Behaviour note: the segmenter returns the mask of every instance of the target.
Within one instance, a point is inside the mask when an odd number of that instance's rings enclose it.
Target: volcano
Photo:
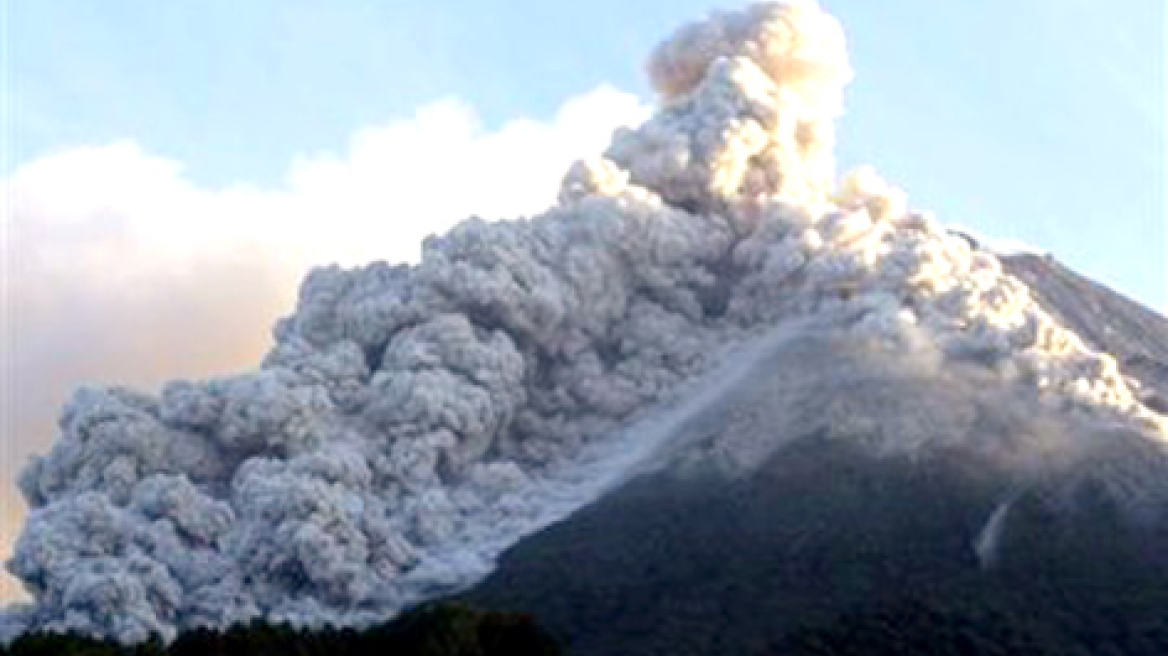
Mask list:
[[[833,157],[835,124],[851,74],[843,29],[812,0],[791,0],[719,13],[681,28],[657,48],[647,65],[659,108],[643,125],[618,130],[604,156],[578,162],[566,173],[557,205],[535,218],[491,223],[475,218],[425,242],[420,264],[316,268],[304,280],[295,312],[274,327],[275,346],[255,372],[210,380],[173,380],[155,396],[116,386],[80,389],[63,410],[53,450],[26,467],[19,484],[31,510],[8,567],[34,599],[3,612],[0,639],[31,630],[71,631],[130,643],[259,619],[303,626],[368,626],[425,602],[455,595],[484,607],[528,611],[579,654],[727,654],[766,650],[804,629],[877,609],[923,608],[944,618],[990,613],[1006,624],[1028,613],[1046,630],[1086,641],[1109,635],[1158,644],[1168,568],[1168,322],[1045,257],[1000,254],[909,205],[906,194],[866,167],[837,179]]]
[[[1136,432],[1084,423],[1042,406],[976,364],[928,363],[878,349],[825,326],[811,325],[781,341],[699,408],[691,407],[643,470],[593,504],[505,551],[496,572],[460,598],[477,606],[532,613],[574,654],[1043,654],[1086,653],[1161,654],[1168,646],[1162,610],[1168,599],[1168,533],[1163,511],[1164,452]],[[1092,347],[1119,354],[1138,375],[1149,403],[1163,407],[1168,321],[1041,256],[1005,257],[1003,266],[1031,284],[1045,308],[1094,331]]]

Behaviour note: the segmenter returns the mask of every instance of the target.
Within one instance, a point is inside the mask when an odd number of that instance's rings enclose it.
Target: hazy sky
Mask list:
[[[641,71],[646,54],[669,30],[714,6],[698,0],[553,2],[216,0],[183,3],[140,0],[0,0],[3,7],[4,231],[3,486],[30,450],[47,444],[56,407],[79,381],[116,381],[148,386],[175,375],[199,376],[249,367],[265,348],[272,318],[291,309],[296,281],[310,262],[412,258],[422,237],[474,212],[493,218],[537,211],[549,202],[570,159],[602,148],[613,125],[642,119],[652,100]],[[1026,241],[1144,303],[1168,309],[1168,220],[1165,207],[1165,3],[1158,0],[980,0],[976,2],[823,0],[846,26],[857,76],[840,129],[841,168],[867,162],[908,191],[912,204],[986,235]],[[10,491],[0,493],[8,518],[21,512]]]

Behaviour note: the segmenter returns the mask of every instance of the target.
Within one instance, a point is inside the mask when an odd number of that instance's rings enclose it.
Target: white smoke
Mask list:
[[[281,185],[208,188],[189,179],[178,162],[151,154],[132,143],[73,148],[48,154],[22,166],[0,183],[0,193],[5,199],[1,232],[0,321],[3,340],[0,367],[0,561],[9,558],[24,512],[15,483],[19,468],[32,453],[47,451],[59,408],[74,387],[86,381],[114,380],[153,391],[175,376],[202,377],[252,368],[271,346],[270,326],[294,304],[299,281],[312,264],[333,261],[353,265],[379,258],[416,262],[425,235],[446,230],[473,211],[496,217],[538,212],[554,201],[562,171],[583,152],[601,152],[614,126],[642,122],[650,109],[635,97],[604,86],[570,98],[547,120],[515,119],[489,129],[461,101],[443,100],[419,108],[412,114],[357,131],[343,152],[300,156],[289,168]],[[0,604],[17,598],[17,582],[0,571]],[[451,180],[474,180],[450,194]]]
[[[425,243],[419,264],[316,268],[304,281],[295,313],[278,322],[275,345],[257,372],[206,381],[173,381],[156,398],[119,387],[80,390],[65,407],[53,451],[25,470],[20,486],[33,508],[9,568],[32,589],[36,604],[8,612],[10,632],[22,627],[70,629],[132,641],[197,625],[220,625],[259,616],[307,624],[367,622],[388,617],[413,602],[473,583],[507,544],[587,501],[650,450],[663,431],[619,430],[687,389],[729,349],[805,317],[836,316],[836,325],[888,349],[936,352],[936,358],[975,361],[1040,391],[1040,397],[1088,419],[1120,422],[1164,439],[1164,419],[1140,405],[1112,357],[1092,352],[1031,300],[1027,287],[1003,272],[996,257],[949,233],[929,214],[909,211],[904,194],[865,169],[832,190],[831,145],[844,84],[850,76],[842,30],[811,0],[795,0],[720,14],[681,30],[655,52],[649,67],[663,107],[640,128],[619,131],[606,155],[571,167],[557,205],[532,219],[494,223],[474,218]]]
[[[1012,502],[1008,501],[999,505],[990,515],[985,524],[976,537],[974,543],[974,549],[980,564],[983,568],[991,567],[996,563],[1000,549],[1002,535]]]

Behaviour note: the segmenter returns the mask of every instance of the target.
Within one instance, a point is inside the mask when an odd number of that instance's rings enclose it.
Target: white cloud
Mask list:
[[[85,381],[150,386],[178,376],[206,376],[254,366],[267,347],[272,321],[292,308],[297,283],[309,265],[332,262],[359,264],[373,259],[416,260],[421,239],[473,214],[493,219],[535,213],[553,203],[560,179],[573,159],[601,151],[615,126],[640,122],[650,113],[635,97],[604,87],[566,101],[551,121],[515,120],[493,131],[484,128],[470,106],[449,99],[420,108],[412,117],[357,131],[344,154],[311,154],[291,163],[283,186],[272,190],[243,185],[222,189],[201,188],[185,177],[181,163],[154,156],[132,142],[74,148],[46,156],[21,167],[2,183],[6,209],[4,254],[3,465],[0,469],[0,552],[9,553],[19,506],[11,479],[29,453],[47,447],[58,407],[72,388]]]

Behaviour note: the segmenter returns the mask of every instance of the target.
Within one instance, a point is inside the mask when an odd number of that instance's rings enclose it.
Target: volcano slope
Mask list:
[[[847,619],[889,612],[881,631],[841,645],[839,653],[943,653],[942,612],[960,618],[956,640],[972,653],[1078,653],[1162,654],[1168,647],[1168,627],[1161,612],[1168,600],[1168,530],[1163,507],[1168,458],[1139,434],[1073,421],[975,363],[937,365],[937,360],[885,352],[860,339],[816,326],[777,345],[742,377],[701,408],[691,408],[649,466],[587,509],[524,540],[504,554],[497,571],[463,598],[483,606],[529,611],[577,654],[754,654],[786,639],[784,654],[837,652],[800,650],[794,636],[820,626],[818,648],[825,651],[837,621],[843,632],[862,635]],[[1053,312],[1101,330],[1099,346],[1121,352],[1149,344],[1150,372],[1168,363],[1156,350],[1168,345],[1168,320],[1041,258],[1018,256],[1005,266],[1038,274],[1030,282]],[[1147,395],[1168,393],[1164,379],[1147,376]]]
[[[931,590],[938,599],[962,599],[971,589],[1022,590],[1019,605],[1031,613],[1047,597],[1024,592],[1038,586],[1065,600],[1067,631],[1103,616],[1136,627],[1147,597],[1159,594],[1168,484],[1163,321],[1044,260],[1005,260],[949,231],[868,168],[835,180],[834,127],[851,74],[843,30],[814,0],[791,0],[723,12],[681,28],[654,51],[647,67],[660,107],[642,126],[618,129],[604,155],[576,163],[566,174],[556,205],[532,219],[492,223],[473,218],[425,242],[419,264],[318,268],[306,277],[294,312],[274,327],[275,346],[256,371],[205,381],[171,381],[155,396],[116,386],[79,390],[63,410],[52,451],[30,462],[19,482],[31,511],[7,568],[26,585],[33,602],[0,611],[0,644],[30,630],[78,632],[128,643],[259,620],[307,626],[370,626],[420,603],[469,589],[489,574],[507,548],[500,571],[470,595],[485,604],[528,607],[585,653],[758,649],[783,631],[897,593]]]

